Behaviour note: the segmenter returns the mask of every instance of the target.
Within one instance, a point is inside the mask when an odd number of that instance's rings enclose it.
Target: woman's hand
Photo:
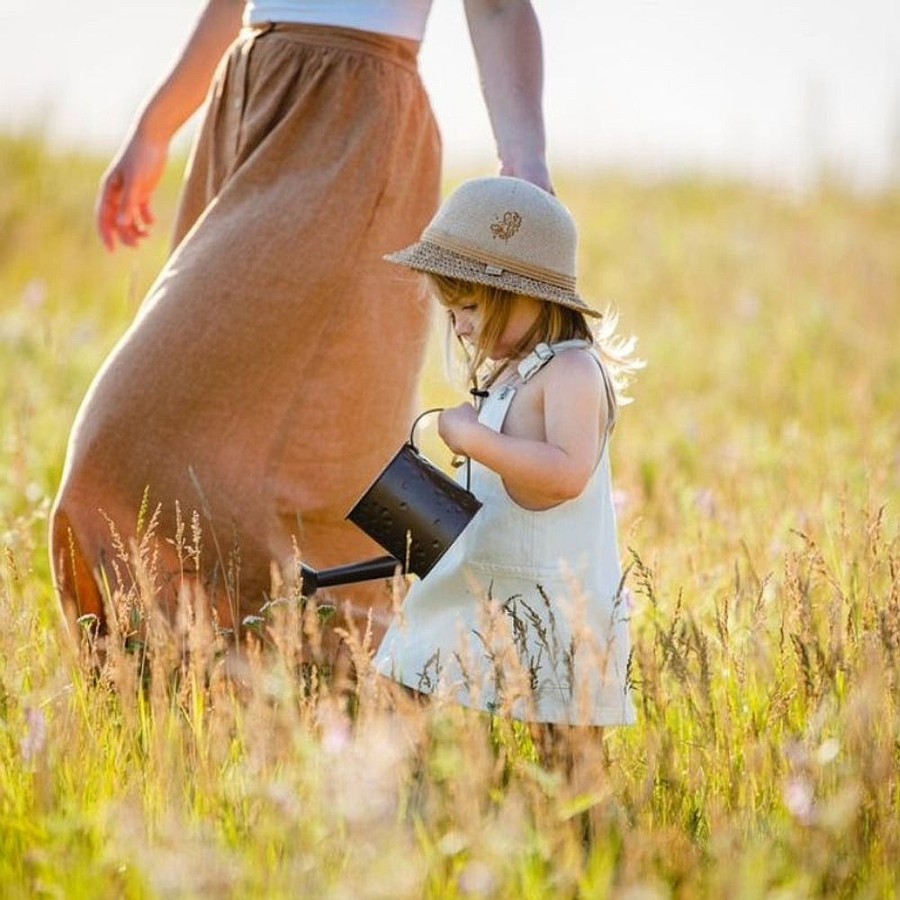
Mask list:
[[[478,415],[471,403],[464,403],[459,406],[443,410],[438,419],[438,428],[439,434],[452,452],[458,454],[468,454],[467,448],[470,444],[474,430],[483,427],[478,424]]]
[[[552,193],[553,189],[546,162],[544,125],[542,107],[543,73],[543,50],[539,24],[530,0],[465,0],[465,7],[471,38],[477,61],[483,94],[496,142],[500,164],[500,174],[522,178]]]
[[[102,179],[96,207],[96,221],[99,234],[108,251],[113,251],[118,243],[133,247],[149,235],[154,218],[151,208],[151,199],[163,173],[168,155],[169,144],[167,140],[152,139],[136,131],[121,152],[114,160]]]
[[[552,194],[554,191],[546,162],[541,158],[526,159],[512,163],[505,161],[501,162],[500,175],[517,177],[526,180]]]
[[[134,247],[148,235],[154,219],[150,206],[150,201],[164,170],[172,137],[204,100],[216,68],[223,54],[240,32],[244,0],[207,0],[187,42],[168,74],[146,103],[137,118],[137,124],[128,140],[103,177],[96,207],[96,220],[99,233],[108,250],[114,250],[117,242]]]

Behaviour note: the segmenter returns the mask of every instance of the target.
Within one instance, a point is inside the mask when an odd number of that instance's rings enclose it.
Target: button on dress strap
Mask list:
[[[543,342],[536,345],[530,354],[520,361],[517,367],[518,375],[526,382],[549,361],[555,356],[555,350],[548,344]]]
[[[590,348],[590,342],[579,339],[573,339],[553,343],[552,345],[545,342],[538,343],[529,355],[519,362],[517,371],[522,380],[526,382],[532,377],[561,350],[576,348]]]

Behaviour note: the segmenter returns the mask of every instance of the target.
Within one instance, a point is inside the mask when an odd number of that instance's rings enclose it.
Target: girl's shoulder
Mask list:
[[[589,384],[602,385],[603,375],[601,370],[602,362],[592,346],[571,346],[555,349],[553,358],[549,360],[542,370],[546,381],[560,381],[571,385],[583,381]]]
[[[578,394],[600,398],[603,387],[603,376],[600,361],[589,348],[567,348],[558,351],[541,369],[533,379],[545,394],[561,395]]]
[[[558,351],[539,373],[545,408],[561,406],[572,411],[577,410],[582,421],[600,421],[604,428],[611,419],[613,411],[610,407],[607,386],[607,379],[603,369],[603,362],[592,347],[569,347]]]

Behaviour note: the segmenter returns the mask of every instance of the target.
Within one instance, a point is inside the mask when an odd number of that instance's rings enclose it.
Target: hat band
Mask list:
[[[499,254],[492,253],[480,247],[474,249],[471,244],[457,240],[444,232],[429,227],[422,236],[422,240],[474,261],[483,263],[488,267],[493,267],[499,270],[506,270],[525,277],[550,284],[568,291],[575,291],[576,281],[574,277],[533,265],[518,259],[514,260]],[[488,273],[500,275],[502,271]]]

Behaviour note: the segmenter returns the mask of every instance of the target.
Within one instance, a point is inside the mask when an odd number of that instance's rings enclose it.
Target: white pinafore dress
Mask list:
[[[630,724],[635,720],[627,682],[630,641],[612,498],[608,430],[598,463],[584,491],[576,498],[543,511],[526,510],[511,499],[499,475],[472,460],[471,489],[484,506],[428,576],[411,587],[401,610],[387,632],[374,660],[375,670],[419,692],[444,696],[469,707],[530,721],[587,726]],[[567,341],[552,345],[542,344],[518,365],[519,378],[526,382],[560,351],[578,348],[590,351],[600,365],[608,395],[612,390],[610,378],[598,356],[586,341]],[[500,433],[516,392],[514,386],[493,387],[479,409],[478,421]]]

